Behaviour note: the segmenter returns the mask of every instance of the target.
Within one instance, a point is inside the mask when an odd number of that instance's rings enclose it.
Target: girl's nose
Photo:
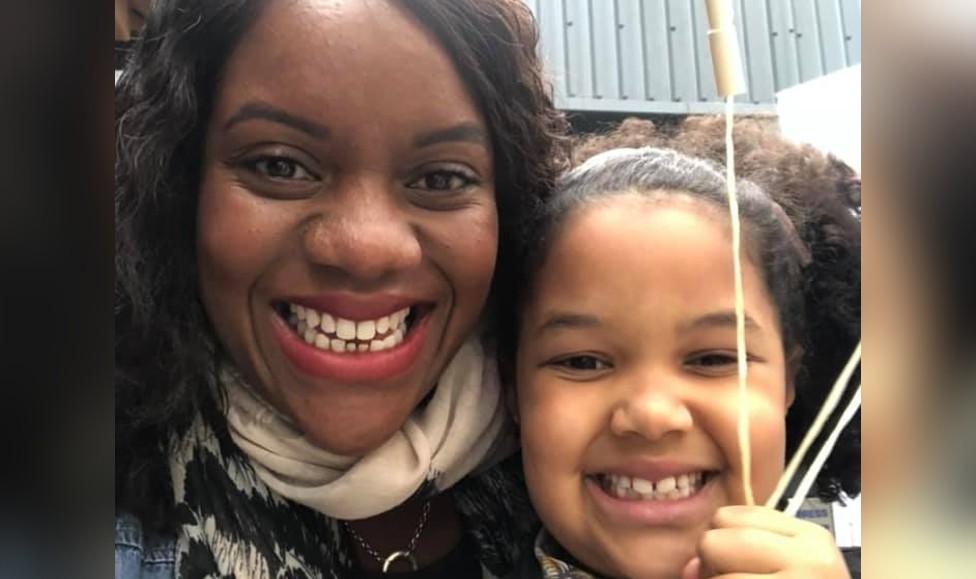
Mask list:
[[[338,270],[352,278],[365,281],[376,281],[398,271],[406,270],[419,265],[422,259],[422,251],[419,236],[409,217],[409,207],[402,205],[394,194],[389,191],[389,186],[375,180],[361,178],[347,183],[330,195],[329,203],[303,233],[303,243],[306,256],[315,265]]]
[[[613,410],[610,419],[610,430],[614,435],[623,437],[638,436],[651,441],[659,441],[669,436],[689,432],[693,426],[694,421],[690,410],[678,392],[666,386],[640,386],[630,390]]]

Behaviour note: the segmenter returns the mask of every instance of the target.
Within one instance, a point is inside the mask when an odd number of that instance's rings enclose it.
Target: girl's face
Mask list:
[[[448,57],[432,37],[393,3],[376,0],[292,0],[271,3],[231,56],[223,73],[207,135],[199,200],[197,237],[202,298],[221,343],[245,377],[322,448],[349,455],[363,454],[386,441],[433,386],[439,374],[473,328],[485,301],[496,258],[497,226],[490,136],[484,121]]]
[[[533,298],[523,313],[518,356],[518,402],[525,472],[531,498],[549,532],[585,565],[605,575],[641,578],[675,577],[694,554],[697,541],[718,506],[743,502],[740,457],[737,441],[737,387],[733,272],[728,228],[721,211],[690,198],[671,194],[665,202],[625,193],[580,209],[562,225],[533,286]],[[757,502],[771,493],[783,468],[785,436],[784,416],[793,395],[785,382],[784,352],[776,313],[755,266],[743,258],[752,454],[751,477]]]

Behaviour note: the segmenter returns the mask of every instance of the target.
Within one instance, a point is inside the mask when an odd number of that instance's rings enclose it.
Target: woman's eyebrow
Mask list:
[[[487,149],[489,146],[489,139],[484,129],[477,124],[472,122],[464,122],[453,126],[432,131],[418,135],[414,140],[414,146],[417,148],[422,148],[445,142],[467,142],[483,146]]]
[[[709,313],[681,325],[680,330],[684,332],[695,330],[719,327],[729,327],[734,329],[736,325],[736,317],[734,309]],[[745,314],[744,320],[745,330],[761,331],[762,327],[749,315]]]
[[[557,311],[547,312],[544,318],[544,322],[538,326],[535,332],[535,336],[537,337],[545,333],[561,329],[572,329],[596,327],[602,325],[598,317],[592,315],[568,312]]]
[[[252,101],[243,105],[224,125],[225,132],[243,121],[258,119],[270,121],[290,127],[318,139],[324,139],[328,137],[329,131],[325,126],[264,102],[258,101]]]

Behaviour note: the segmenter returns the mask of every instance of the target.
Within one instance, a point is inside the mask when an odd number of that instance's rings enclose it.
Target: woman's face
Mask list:
[[[461,343],[472,331],[484,303],[496,259],[497,225],[491,143],[485,123],[448,57],[430,35],[393,4],[377,0],[320,1],[300,0],[272,2],[230,57],[224,70],[208,130],[198,208],[198,263],[203,300],[220,341],[245,377],[322,448],[345,454],[364,454],[392,436],[432,386]]]
[[[647,579],[675,577],[693,556],[697,541],[718,506],[743,502],[737,428],[737,388],[733,275],[729,236],[720,212],[686,197],[664,202],[624,194],[582,209],[561,228],[533,287],[533,297],[523,314],[518,357],[518,402],[526,480],[535,507],[552,535],[587,566],[607,575]],[[791,396],[786,385],[783,351],[776,315],[755,267],[743,259],[752,458],[751,478],[757,500],[765,498],[773,489],[783,468],[785,436],[784,416]]]

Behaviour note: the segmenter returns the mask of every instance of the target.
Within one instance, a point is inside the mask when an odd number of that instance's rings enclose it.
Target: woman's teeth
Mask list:
[[[602,489],[610,495],[620,499],[629,500],[676,500],[686,498],[700,491],[704,484],[705,476],[704,472],[695,472],[661,479],[653,482],[641,478],[610,474],[597,475],[597,479]]]
[[[288,320],[290,325],[305,342],[322,350],[337,352],[376,352],[393,348],[402,343],[407,330],[406,319],[411,311],[409,307],[374,320],[354,321],[338,317],[303,306],[295,304],[288,304],[291,314]]]

